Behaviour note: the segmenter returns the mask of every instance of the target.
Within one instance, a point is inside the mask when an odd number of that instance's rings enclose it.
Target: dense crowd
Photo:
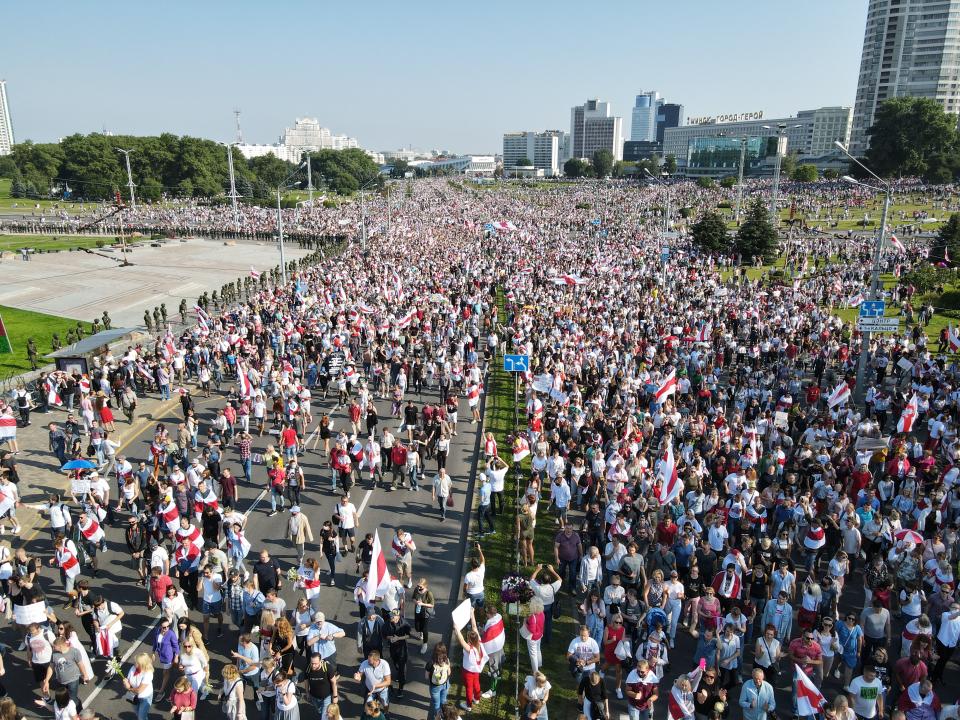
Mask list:
[[[673,720],[720,720],[732,713],[754,720],[774,715],[941,720],[956,668],[948,664],[960,638],[960,606],[956,594],[959,366],[915,324],[871,339],[865,407],[851,398],[860,345],[858,331],[830,312],[865,295],[872,238],[790,234],[783,244],[787,273],[775,282],[750,280],[742,267],[753,259],[702,255],[686,239],[664,240],[656,208],[664,189],[579,185],[548,193],[477,191],[423,181],[392,207],[389,239],[383,198],[368,206],[371,240],[331,258],[310,257],[287,284],[263,288],[227,308],[196,312],[196,326],[104,358],[88,377],[50,374],[43,401],[72,411],[50,429],[50,453],[71,475],[72,496],[51,495],[45,511],[62,590],[37,577],[42,561],[0,542],[1,570],[42,702],[66,719],[76,716],[92,660],[121,675],[142,719],[163,711],[185,720],[213,693],[233,720],[247,717],[249,701],[264,718],[298,719],[302,699],[335,720],[346,692],[360,696],[363,718],[381,718],[403,698],[408,645],[427,655],[427,718],[451,719],[504,692],[505,642],[515,620],[500,599],[504,581],[523,595],[519,632],[525,652],[518,705],[525,720],[573,712],[552,696],[577,696],[577,714],[603,720],[622,710],[635,720],[663,711]],[[442,521],[452,492],[445,457],[459,425],[477,423],[490,361],[505,352],[529,355],[531,368],[522,377],[522,426],[509,436],[485,435],[476,492],[477,544],[469,546],[463,593],[473,610],[452,628],[458,650],[430,641],[438,600],[410,566],[417,544],[399,521],[386,549],[360,522],[349,491],[361,480],[428,490]],[[125,611],[95,586],[109,526],[123,522],[127,553],[160,616],[151,649],[125,668],[115,661]],[[112,407],[133,415],[145,392],[170,397],[180,389],[183,423],[157,427],[148,458],[117,454]],[[284,532],[300,563],[284,569],[246,533],[237,486],[265,487],[272,516],[284,512]],[[491,530],[516,532],[521,576],[489,577],[483,547]],[[317,588],[329,581],[357,600],[358,623],[345,629],[327,621]],[[235,661],[214,680],[205,644],[215,631],[236,633]],[[334,523],[300,512],[301,494],[342,493]],[[3,509],[16,529],[16,455],[6,455],[0,479]],[[365,658],[353,675],[337,673],[336,639],[352,637]],[[924,255],[918,241],[883,252],[883,268],[898,273]],[[895,287],[887,297],[911,322],[925,319],[910,287]],[[356,209],[319,213],[315,233],[357,224]],[[84,639],[43,598],[64,595],[76,611]],[[167,223],[203,223],[207,208],[189,209],[166,219],[147,207],[145,217]],[[298,461],[314,451],[323,457],[330,475],[306,479]],[[220,392],[224,401],[213,417],[197,417],[192,399]],[[717,193],[690,184],[671,188],[689,204]],[[379,421],[379,398],[403,424],[400,434]],[[578,630],[559,638],[553,620],[573,613]],[[277,594],[285,580],[303,595],[291,608]],[[516,517],[500,518],[513,509],[505,488],[521,483]],[[277,439],[261,454],[253,446],[266,427]],[[814,189],[798,201],[817,204],[836,189]],[[460,708],[447,701],[451,683],[462,686]],[[347,427],[331,426],[333,410],[346,410]],[[377,558],[390,556],[390,571],[383,578]],[[435,392],[438,402],[420,402],[422,388]],[[511,222],[513,230],[484,229],[493,222]],[[550,652],[568,662],[559,674]]]

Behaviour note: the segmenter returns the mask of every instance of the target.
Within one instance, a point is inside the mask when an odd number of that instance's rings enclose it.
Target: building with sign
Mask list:
[[[960,0],[869,0],[855,104],[850,151],[855,156],[863,156],[869,145],[868,129],[873,125],[877,108],[886,100],[900,96],[930,98],[940,104],[946,112],[955,115],[960,113]]]
[[[718,176],[738,173],[739,154],[742,137],[748,140],[745,174],[767,174],[773,171],[776,146],[768,143],[776,134],[778,125],[785,125],[786,147],[783,151],[797,155],[798,162],[809,162],[821,169],[846,166],[833,144],[835,140],[846,144],[850,138],[851,109],[843,107],[826,107],[798,112],[796,117],[764,119],[761,112],[754,112],[696,118],[691,118],[689,124],[664,130],[663,156],[673,155],[677,162],[679,174]],[[736,156],[731,167],[731,152],[735,146]]]

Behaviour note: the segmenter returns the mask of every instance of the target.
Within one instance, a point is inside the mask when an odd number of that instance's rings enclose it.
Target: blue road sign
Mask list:
[[[881,300],[871,300],[862,302],[859,308],[859,317],[866,318],[883,317],[885,312],[885,301]]]
[[[526,372],[529,368],[529,356],[527,355],[508,354],[504,356],[504,370],[508,372]]]

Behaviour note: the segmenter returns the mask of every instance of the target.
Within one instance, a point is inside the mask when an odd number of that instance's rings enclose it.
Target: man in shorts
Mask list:
[[[339,519],[339,537],[345,553],[354,551],[356,542],[356,529],[359,522],[359,516],[356,508],[350,500],[349,495],[343,495],[340,502],[335,509],[335,514]]]
[[[218,638],[223,636],[223,602],[221,588],[223,579],[221,575],[216,572],[214,566],[208,564],[204,568],[198,583],[197,593],[201,596],[201,610],[203,617],[203,631],[204,637],[209,637],[209,621],[211,616],[215,616],[218,621]]]

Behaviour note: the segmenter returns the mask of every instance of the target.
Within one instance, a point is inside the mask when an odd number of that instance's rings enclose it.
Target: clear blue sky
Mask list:
[[[0,79],[5,77],[17,140],[52,141],[69,133],[108,130],[118,133],[151,134],[167,131],[224,140],[232,138],[233,108],[240,107],[245,141],[272,143],[297,116],[316,117],[335,132],[356,136],[365,148],[380,150],[410,145],[464,152],[499,152],[503,131],[569,127],[569,108],[591,96],[611,101],[629,136],[630,108],[637,91],[656,89],[670,101],[684,103],[688,116],[761,110],[773,118],[824,105],[853,105],[866,13],[867,0],[736,0],[727,3],[707,0],[568,2],[564,0],[353,2],[258,0],[170,0],[160,3],[98,1],[91,3],[39,2],[7,4],[0,48]]]

